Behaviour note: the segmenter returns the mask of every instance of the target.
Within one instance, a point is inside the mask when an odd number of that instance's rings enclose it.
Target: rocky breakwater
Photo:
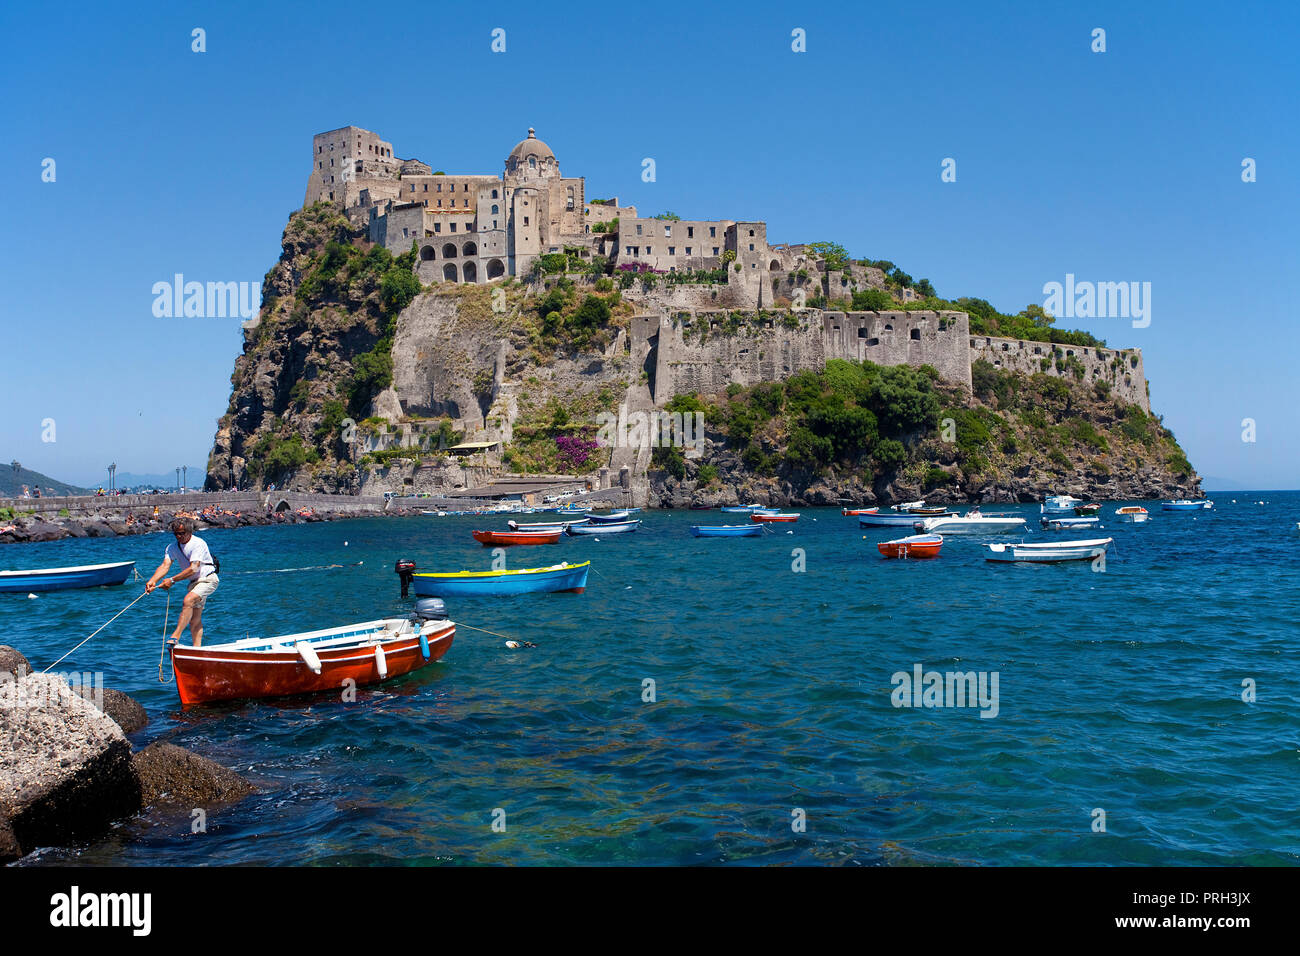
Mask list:
[[[51,541],[67,538],[94,538],[144,534],[166,531],[176,514],[165,511],[155,515],[150,512],[101,512],[63,515],[21,515],[8,519],[0,519],[0,544]],[[232,528],[281,524],[295,524],[379,516],[406,516],[418,514],[419,509],[371,508],[342,511],[311,509],[303,513],[293,511],[208,514],[183,513],[194,519],[199,533],[208,528]]]
[[[87,843],[101,836],[113,822],[149,809],[208,808],[237,800],[253,792],[253,787],[232,771],[174,745],[157,742],[135,752],[126,735],[142,728],[147,720],[142,707],[126,695],[103,688],[73,687],[60,675],[31,673],[27,660],[13,648],[0,645],[0,863],[11,862],[39,848]]]

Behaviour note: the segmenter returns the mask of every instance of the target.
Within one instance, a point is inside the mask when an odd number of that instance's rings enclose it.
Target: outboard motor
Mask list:
[[[448,619],[448,615],[444,602],[440,597],[420,598],[416,603],[410,619],[427,622],[432,621],[444,621]]]
[[[395,572],[399,575],[401,583],[401,597],[404,599],[408,597],[408,590],[412,580],[412,576],[416,568],[416,563],[408,559],[398,559],[395,564]]]

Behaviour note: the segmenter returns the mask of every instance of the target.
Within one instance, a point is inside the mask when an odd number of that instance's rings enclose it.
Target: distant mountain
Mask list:
[[[170,489],[176,487],[177,477],[175,471],[159,474],[142,474],[118,471],[115,479],[117,488],[125,489],[140,486],[151,488]],[[201,489],[206,478],[206,469],[190,466],[185,479],[188,488],[192,490]]]
[[[69,484],[50,477],[45,474],[20,466],[16,472],[10,462],[0,463],[0,497],[20,497],[24,484],[30,490],[39,485],[42,495],[50,495],[53,488],[53,494],[62,495],[86,494],[88,489]]]

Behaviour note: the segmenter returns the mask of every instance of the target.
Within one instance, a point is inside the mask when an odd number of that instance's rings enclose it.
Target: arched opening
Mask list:
[[[914,328],[910,330],[910,339],[912,340],[919,341],[921,338],[921,334],[920,329]]]
[[[530,169],[536,169],[537,164],[535,157],[529,156],[529,165]]]
[[[499,208],[498,204],[492,204],[491,209],[491,215],[499,215]]]
[[[444,265],[443,272],[443,279],[454,282],[458,281],[457,268],[454,263],[448,263]]]
[[[477,268],[475,262],[469,261],[463,264],[463,278],[465,282],[472,283],[477,282]]]
[[[287,499],[281,499],[275,507],[274,512],[281,513],[289,511],[291,507]]]
[[[448,243],[443,246],[442,254],[444,259],[456,258],[457,254],[456,246],[452,243]]]
[[[504,265],[500,259],[491,259],[487,265],[487,277],[489,280],[501,277],[505,274],[505,269]]]
[[[463,247],[462,251],[464,256],[468,257],[477,255],[477,248],[475,242],[466,242]]]
[[[779,260],[774,259],[770,261],[769,270],[772,271],[778,271],[780,268],[780,264]]]
[[[423,246],[420,251],[420,257],[422,261],[430,261],[435,259],[435,252],[433,246]]]
[[[495,199],[499,198],[497,189],[493,189],[491,193],[491,198]],[[494,211],[495,213],[495,206]]]

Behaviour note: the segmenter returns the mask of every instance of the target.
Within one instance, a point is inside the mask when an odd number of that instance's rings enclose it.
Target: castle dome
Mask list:
[[[544,142],[536,138],[535,129],[529,128],[527,137],[515,146],[506,160],[506,173],[539,174],[543,169],[554,172],[558,170],[556,157],[550,147]]]

